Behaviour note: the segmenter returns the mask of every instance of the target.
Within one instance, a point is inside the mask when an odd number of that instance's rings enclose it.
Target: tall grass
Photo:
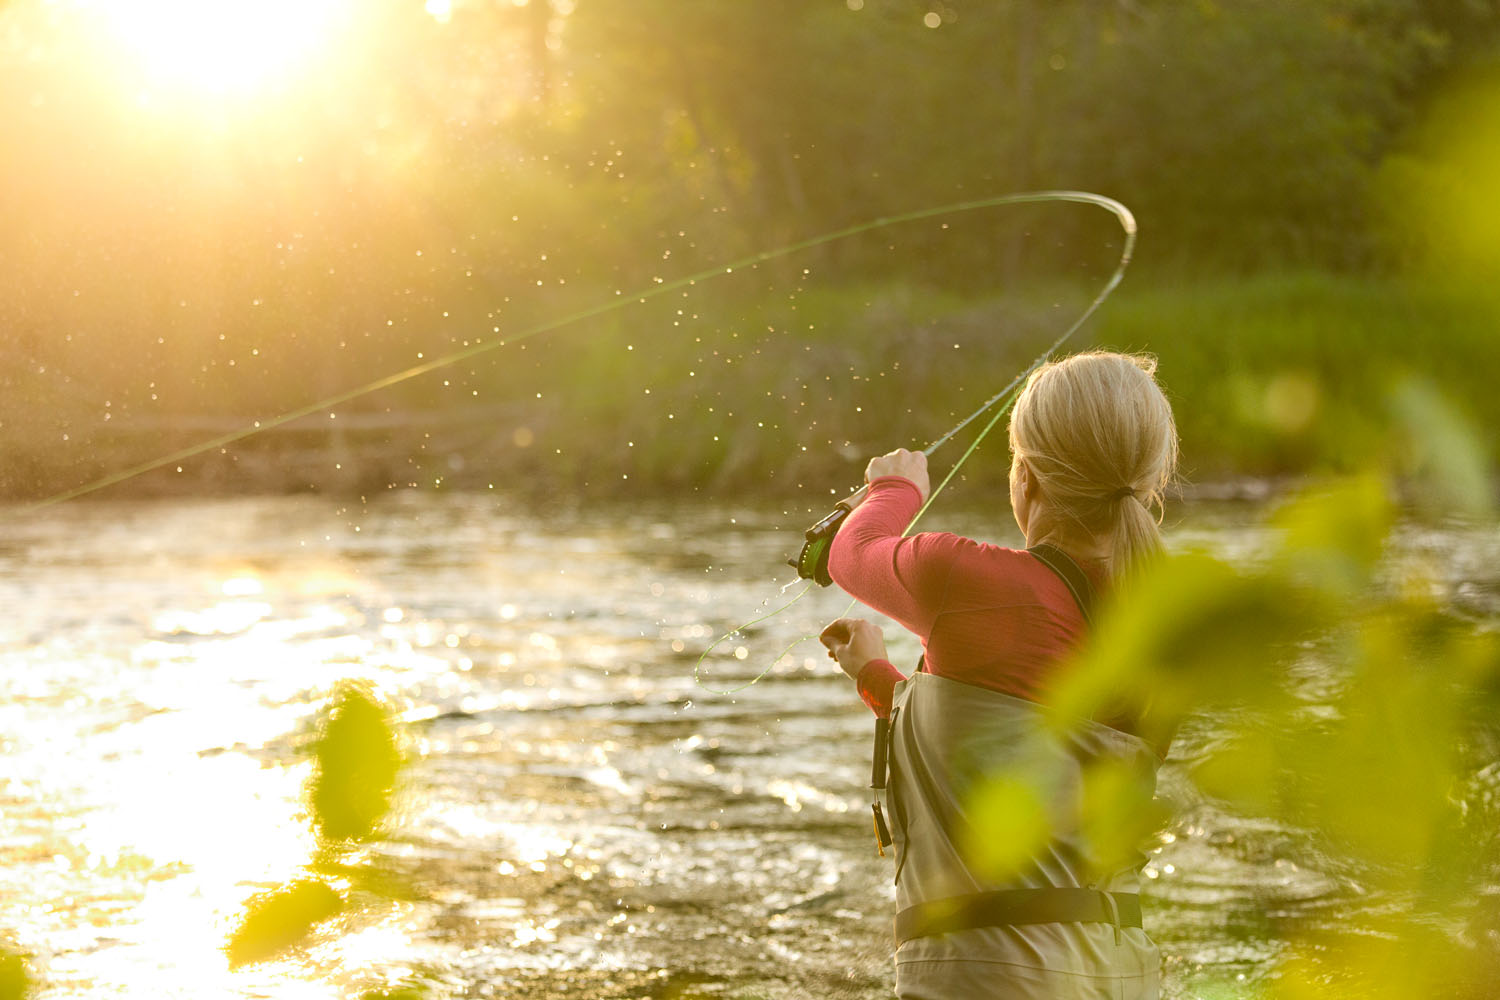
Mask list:
[[[1091,289],[1028,287],[978,300],[910,286],[842,287],[690,304],[683,315],[698,315],[689,328],[672,325],[678,305],[626,314],[576,340],[542,380],[559,386],[547,433],[563,454],[538,453],[537,475],[560,474],[590,488],[841,489],[856,481],[870,454],[927,444],[1004,385],[1080,311]],[[1431,385],[1479,427],[1500,426],[1500,396],[1490,390],[1500,303],[1373,279],[1297,273],[1184,284],[1127,283],[1065,350],[1095,347],[1153,353],[1175,407],[1189,478],[1205,482],[1244,476],[1298,476],[1356,470],[1387,453],[1393,389],[1414,377]],[[997,433],[963,472],[966,478],[990,486],[1005,476],[1004,439]],[[936,466],[958,457],[961,443],[934,457]]]
[[[1094,340],[1107,346],[1150,351],[1160,357],[1162,378],[1173,398],[1188,465],[1202,477],[1346,472],[1362,467],[1384,451],[1394,386],[1413,377],[1431,384],[1481,428],[1500,424],[1500,400],[1490,388],[1500,321],[1500,300],[1373,279],[1308,272],[1164,287],[1138,284],[1123,291],[1101,315]]]
[[[558,494],[745,492],[821,496],[853,487],[869,455],[928,444],[1006,384],[1077,316],[1095,291],[1086,283],[1017,285],[983,297],[900,283],[818,287],[801,271],[757,270],[567,327],[359,400],[339,410],[384,415],[383,429],[358,433],[321,420],[295,433],[264,434],[134,485],[131,489],[358,489],[511,486]],[[1393,387],[1418,379],[1480,428],[1500,426],[1500,395],[1491,390],[1500,297],[1444,291],[1372,278],[1303,272],[1185,282],[1133,275],[1065,350],[1099,347],[1154,353],[1176,412],[1189,481],[1345,472],[1387,453]],[[80,422],[71,436],[86,444],[83,458],[48,447],[22,424],[0,427],[0,451],[8,493],[36,496],[130,464],[170,450],[166,436],[120,436],[123,421],[89,427]],[[988,488],[1004,481],[1004,438],[997,433],[963,470],[963,480]],[[963,452],[961,439],[934,457],[938,472]],[[266,398],[256,417],[307,400]],[[294,451],[298,472],[278,485],[275,472]],[[192,431],[171,434],[172,448],[188,444]],[[1500,457],[1500,438],[1485,436],[1491,458]],[[38,399],[33,412],[57,412]]]

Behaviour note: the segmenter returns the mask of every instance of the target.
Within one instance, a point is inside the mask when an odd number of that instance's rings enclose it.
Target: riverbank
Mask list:
[[[156,468],[108,487],[108,496],[315,492],[366,496],[396,489],[504,489],[546,495],[577,491],[610,496],[841,490],[857,480],[868,455],[933,440],[1001,388],[1081,311],[1093,289],[1079,287],[1007,290],[983,300],[909,287],[855,287],[652,303],[496,350],[449,373],[444,370]],[[1360,278],[1306,273],[1173,284],[1148,278],[1128,281],[1066,349],[1105,348],[1152,353],[1176,409],[1187,479],[1192,483],[1242,482],[1333,473],[1404,460],[1399,399],[1415,390],[1446,400],[1459,427],[1500,427],[1500,399],[1489,386],[1499,306],[1480,297]],[[241,431],[308,400],[279,397],[268,385],[261,413],[103,413],[92,420],[75,416],[64,434],[38,432],[46,400],[34,400],[33,416],[0,424],[0,492],[12,499],[42,499]],[[990,487],[1005,477],[1004,439],[995,435],[963,470],[964,480]],[[448,374],[463,374],[471,393],[457,399]],[[1476,442],[1492,462],[1500,443],[1492,434]],[[941,467],[962,454],[957,442],[933,459]]]

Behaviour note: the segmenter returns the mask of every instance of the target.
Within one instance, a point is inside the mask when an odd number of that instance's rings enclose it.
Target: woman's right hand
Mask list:
[[[869,483],[882,476],[898,476],[908,479],[916,485],[924,502],[930,491],[930,484],[927,466],[927,456],[924,452],[898,449],[885,455],[871,459],[865,472],[865,482]]]
[[[866,620],[854,618],[841,618],[828,625],[819,636],[820,641],[828,648],[828,655],[837,661],[847,675],[856,680],[866,664],[875,659],[888,660],[882,629]]]

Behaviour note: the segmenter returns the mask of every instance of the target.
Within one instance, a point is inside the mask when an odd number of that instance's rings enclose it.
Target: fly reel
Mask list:
[[[867,485],[838,503],[835,508],[806,531],[805,540],[797,557],[786,562],[796,570],[800,578],[811,580],[823,587],[831,585],[833,581],[828,570],[828,565],[832,542],[843,522],[864,497],[868,489]]]

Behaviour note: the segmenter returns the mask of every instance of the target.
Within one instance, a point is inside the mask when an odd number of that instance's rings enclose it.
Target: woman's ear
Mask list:
[[[1013,457],[1011,468],[1009,474],[1009,500],[1015,520],[1023,535],[1027,534],[1031,511],[1033,482],[1029,468],[1024,460]]]
[[[1015,485],[1020,494],[1028,499],[1034,499],[1038,491],[1037,482],[1030,469],[1028,462],[1023,458],[1017,458],[1015,462]]]

